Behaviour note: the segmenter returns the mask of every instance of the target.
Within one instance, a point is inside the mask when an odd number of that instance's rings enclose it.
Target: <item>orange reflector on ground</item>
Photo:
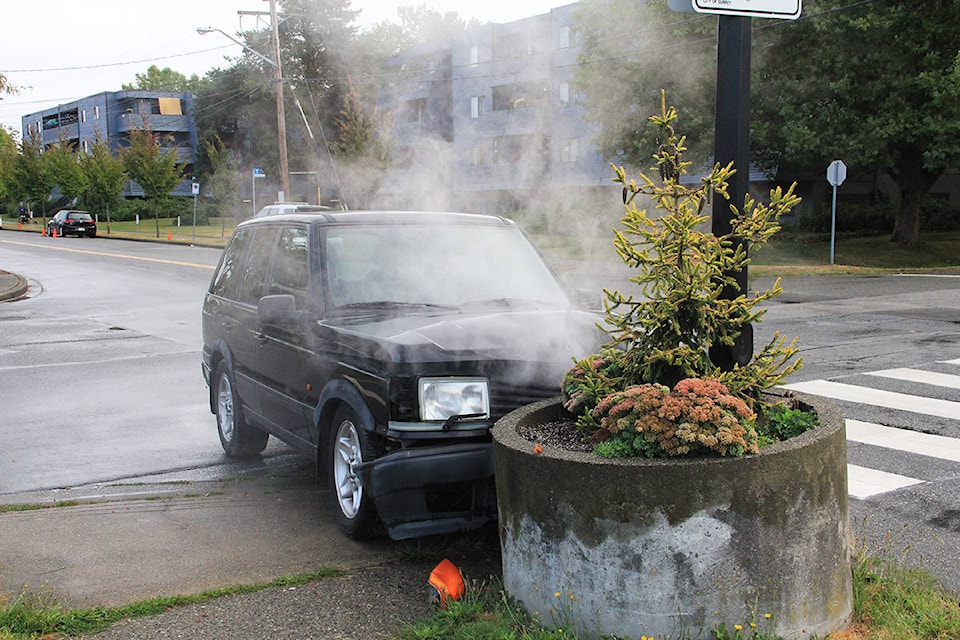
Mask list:
[[[460,570],[451,562],[447,559],[444,559],[434,568],[429,577],[429,584],[436,591],[441,606],[446,606],[448,600],[458,600],[465,594],[465,587]]]

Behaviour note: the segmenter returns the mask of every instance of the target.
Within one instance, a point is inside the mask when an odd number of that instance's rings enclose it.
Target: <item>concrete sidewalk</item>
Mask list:
[[[431,613],[427,587],[430,570],[445,557],[457,564],[467,579],[481,581],[500,574],[499,545],[494,529],[424,541],[394,542],[384,538],[363,543],[348,540],[334,526],[325,489],[314,481],[312,471],[305,468],[290,475],[225,481],[169,482],[99,485],[31,494],[0,495],[0,503],[43,506],[37,509],[0,512],[0,591],[14,597],[22,590],[47,594],[66,607],[116,606],[157,597],[195,594],[221,587],[266,582],[280,577],[331,568],[343,570],[345,575],[295,587],[274,587],[250,594],[224,597],[202,604],[171,609],[161,615],[123,621],[95,637],[99,639],[193,638],[202,639],[323,638],[364,639],[387,637],[403,625]]]

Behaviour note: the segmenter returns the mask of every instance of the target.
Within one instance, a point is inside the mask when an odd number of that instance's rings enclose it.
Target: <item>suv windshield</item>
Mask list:
[[[488,303],[500,306],[532,303],[563,307],[567,305],[566,296],[535,250],[517,228],[504,226],[480,226],[366,225],[362,227],[334,227],[327,230],[324,241],[325,269],[332,305],[339,307],[384,303],[448,307],[479,306]]]

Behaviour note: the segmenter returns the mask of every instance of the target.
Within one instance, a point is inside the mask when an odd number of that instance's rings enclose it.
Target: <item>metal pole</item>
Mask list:
[[[256,191],[255,187],[256,181],[256,169],[253,169],[251,173],[252,177],[252,216],[255,216],[257,211],[256,204]]]
[[[730,203],[720,197],[714,199],[712,214],[712,233],[717,236],[728,236],[732,231],[731,203],[741,209],[749,186],[750,93],[751,19],[747,17],[720,15],[718,31],[718,60],[715,127],[715,161],[723,167],[732,161],[736,170],[729,186]],[[746,365],[753,356],[753,331],[750,323],[741,327],[741,333],[733,346],[715,345],[709,349],[711,360],[723,370],[732,370],[735,364]],[[726,287],[722,294],[725,299],[734,299],[748,288],[747,267],[731,275],[736,279],[736,287]]]
[[[836,224],[837,191],[837,185],[835,179],[832,189],[832,209],[831,232],[830,257],[830,264],[833,265],[835,257],[835,246]]]
[[[289,194],[289,175],[283,94],[283,83],[280,46],[279,41],[277,6],[276,0],[270,0],[270,9],[272,28],[272,34],[275,62],[276,97],[277,107],[278,134],[279,154],[281,178],[281,188],[280,201],[286,201]]]

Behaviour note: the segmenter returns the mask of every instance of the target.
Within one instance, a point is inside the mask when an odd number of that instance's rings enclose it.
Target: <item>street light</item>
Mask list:
[[[218,28],[208,27],[197,27],[197,33],[203,35],[213,32],[218,32],[273,67],[275,76],[275,86],[277,109],[278,135],[281,179],[281,194],[280,201],[284,201],[289,193],[289,172],[286,137],[285,114],[283,100],[283,85],[277,25],[276,0],[271,0],[272,35],[276,60],[271,59]]]

